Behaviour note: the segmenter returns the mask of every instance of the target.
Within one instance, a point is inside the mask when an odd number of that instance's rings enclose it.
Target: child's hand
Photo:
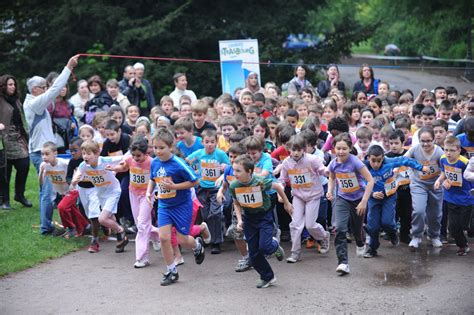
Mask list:
[[[334,198],[332,192],[328,191],[326,194],[326,198],[330,201],[333,201]]]
[[[437,180],[434,184],[434,189],[436,190],[440,189],[441,184],[439,180]]]
[[[146,194],[146,198],[147,202],[151,205],[153,205],[154,201],[154,198],[151,196],[153,195],[147,192]]]
[[[379,192],[375,192],[372,194],[373,198],[381,200],[384,199],[384,193],[380,191]]]
[[[220,176],[215,182],[215,186],[216,188],[221,186],[223,181],[223,176]]]
[[[105,170],[112,171],[114,171],[114,167],[111,165],[107,165],[105,168]]]
[[[285,210],[287,211],[290,216],[292,216],[293,211],[293,207],[291,203],[290,202],[286,202],[284,205]]]
[[[430,168],[427,166],[423,166],[422,171],[422,172],[426,173],[430,173]]]
[[[278,202],[283,204],[284,203],[283,199],[279,194],[278,196]]]
[[[0,124],[0,131],[1,131],[5,129],[5,125],[1,123]]]
[[[451,180],[447,179],[443,182],[443,187],[447,190],[449,190],[451,188],[452,182]]]
[[[171,178],[166,177],[162,179],[162,183],[161,181],[163,187],[168,190],[175,190],[175,184],[172,180]]]
[[[356,211],[359,216],[363,216],[365,213],[367,206],[367,202],[365,201],[361,201],[356,208]]]
[[[216,199],[218,203],[222,204],[226,199],[222,191],[220,190],[219,190],[216,196]]]

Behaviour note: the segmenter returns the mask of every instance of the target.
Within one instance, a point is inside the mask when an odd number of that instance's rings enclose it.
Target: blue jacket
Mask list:
[[[374,179],[375,183],[373,190],[373,192],[386,191],[384,186],[386,181],[394,176],[393,169],[401,166],[405,166],[416,169],[421,171],[423,167],[417,160],[409,158],[403,156],[391,158],[384,157],[381,167],[377,170],[372,169],[368,160],[363,161]]]

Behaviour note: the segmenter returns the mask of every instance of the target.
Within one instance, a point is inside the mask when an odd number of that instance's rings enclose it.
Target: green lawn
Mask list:
[[[357,45],[353,45],[351,48],[352,55],[353,54],[374,54],[376,55],[377,53],[372,46],[371,42],[369,41],[365,41],[363,42],[362,42]]]
[[[39,188],[35,168],[31,166],[28,178],[26,196],[33,204],[33,208],[25,208],[13,200],[14,173],[12,176],[12,180],[10,184],[12,210],[0,210],[0,276],[4,275],[31,267],[37,264],[66,254],[84,247],[89,243],[89,239],[84,237],[75,239],[68,240],[60,237],[42,236],[39,229]],[[54,211],[54,220],[60,222],[56,208]]]

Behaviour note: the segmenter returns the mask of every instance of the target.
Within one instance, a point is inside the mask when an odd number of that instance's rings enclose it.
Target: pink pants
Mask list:
[[[67,228],[75,228],[78,235],[82,235],[85,228],[89,223],[87,219],[82,215],[76,204],[79,192],[76,190],[72,190],[65,195],[62,199],[58,205],[58,210],[61,220],[63,226]]]
[[[199,236],[201,232],[200,229],[200,225],[195,225],[194,226],[199,208],[203,206],[201,204],[197,198],[193,198],[193,213],[190,231],[189,235],[193,236],[194,237]],[[171,239],[171,243],[173,247],[178,245],[175,226],[172,229]]]
[[[145,192],[130,190],[129,193],[131,206],[133,215],[138,231],[135,238],[136,260],[148,260],[148,248],[150,239],[158,241],[159,239],[158,229],[151,224],[152,207],[147,201],[145,196]]]
[[[293,209],[292,220],[289,226],[292,240],[292,245],[291,252],[294,253],[299,254],[301,249],[301,235],[305,226],[309,233],[315,240],[322,240],[326,236],[326,232],[321,224],[316,222],[318,216],[320,203],[320,198],[312,199],[308,201],[304,201],[300,198],[293,196]]]

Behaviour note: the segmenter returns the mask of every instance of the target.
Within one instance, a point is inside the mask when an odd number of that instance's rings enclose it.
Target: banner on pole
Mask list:
[[[230,93],[232,96],[236,88],[245,88],[245,81],[249,73],[253,72],[257,73],[260,84],[260,75],[258,45],[258,40],[254,39],[248,39],[246,40],[233,40],[219,41],[221,75],[222,93]]]

